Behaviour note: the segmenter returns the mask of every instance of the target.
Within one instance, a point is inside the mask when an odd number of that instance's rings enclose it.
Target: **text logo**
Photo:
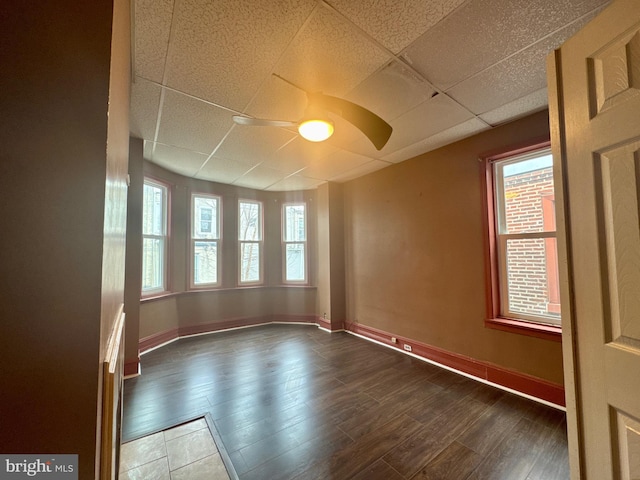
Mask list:
[[[70,455],[66,454],[56,455],[21,455],[0,455],[0,480],[42,479],[51,480],[78,480],[78,455]]]

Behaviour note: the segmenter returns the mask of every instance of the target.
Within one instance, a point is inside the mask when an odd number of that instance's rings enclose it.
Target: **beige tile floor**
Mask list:
[[[200,419],[123,444],[121,448],[120,461],[120,480],[229,480],[229,476],[204,418]]]

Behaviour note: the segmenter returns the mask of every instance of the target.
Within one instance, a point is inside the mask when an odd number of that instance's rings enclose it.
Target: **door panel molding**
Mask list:
[[[563,309],[563,344],[570,458],[572,479],[605,480],[640,478],[635,470],[640,461],[640,426],[640,319],[640,100],[640,11],[637,0],[615,0],[597,17],[548,58],[552,151],[558,158],[560,179],[556,193],[561,294]]]

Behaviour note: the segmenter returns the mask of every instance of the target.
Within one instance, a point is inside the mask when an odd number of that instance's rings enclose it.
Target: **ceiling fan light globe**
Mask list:
[[[298,130],[301,136],[306,139],[313,142],[320,142],[330,138],[334,131],[334,126],[332,122],[326,120],[314,119],[306,120],[300,123]]]

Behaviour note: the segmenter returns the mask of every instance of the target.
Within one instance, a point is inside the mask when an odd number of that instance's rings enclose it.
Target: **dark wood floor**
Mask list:
[[[549,480],[569,478],[565,413],[491,387],[345,333],[330,334],[310,326],[267,326],[183,339],[142,356],[142,376],[125,380],[123,434],[125,442],[209,412],[241,480],[258,479],[356,479]]]

